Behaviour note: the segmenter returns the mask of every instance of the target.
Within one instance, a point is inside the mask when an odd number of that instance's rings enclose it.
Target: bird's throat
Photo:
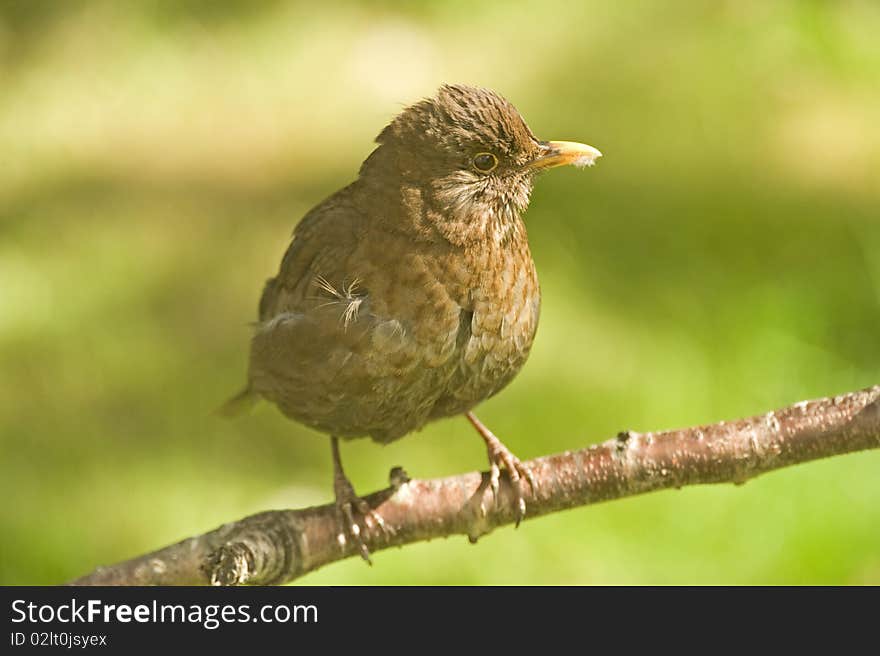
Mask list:
[[[488,243],[503,245],[509,241],[524,238],[525,234],[522,216],[528,206],[531,189],[531,184],[511,185],[483,185],[471,183],[447,184],[432,184],[427,191],[429,204],[432,209],[431,215],[436,229],[448,240],[457,245]]]

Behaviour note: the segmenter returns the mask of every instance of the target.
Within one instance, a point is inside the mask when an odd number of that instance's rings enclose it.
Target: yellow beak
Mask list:
[[[543,169],[566,165],[574,165],[579,167],[592,166],[602,154],[599,150],[591,146],[577,142],[559,141],[542,142],[543,153],[527,165],[534,169]]]

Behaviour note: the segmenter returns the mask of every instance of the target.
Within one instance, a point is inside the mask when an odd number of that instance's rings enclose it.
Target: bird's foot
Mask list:
[[[489,484],[496,503],[498,498],[500,474],[500,470],[502,466],[507,470],[515,497],[516,511],[516,526],[518,527],[525,515],[526,507],[523,491],[523,479],[527,480],[531,489],[535,491],[535,481],[531,470],[526,466],[496,437],[492,434],[493,440],[486,439],[490,468],[490,479]]]
[[[525,465],[483,424],[471,413],[467,413],[466,416],[484,440],[487,446],[488,457],[490,465],[490,474],[489,487],[492,491],[494,501],[497,505],[499,489],[501,466],[507,470],[515,497],[516,526],[518,527],[525,515],[526,507],[523,491],[523,478],[528,482],[533,493],[536,489],[536,482],[530,469]],[[480,509],[485,514],[485,508],[481,503]]]
[[[361,556],[368,564],[372,565],[369,550],[364,540],[364,533],[379,531],[386,540],[395,534],[393,528],[387,525],[381,515],[372,509],[364,499],[356,495],[353,487],[348,479],[343,475],[337,475],[334,479],[335,502],[337,515],[339,523],[339,532],[336,539],[343,551],[350,540],[357,549]],[[360,515],[363,527],[357,522],[356,515]]]

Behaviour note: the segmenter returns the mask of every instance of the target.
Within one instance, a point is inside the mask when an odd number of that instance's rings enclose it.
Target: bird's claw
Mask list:
[[[533,493],[536,489],[536,485],[534,477],[530,469],[525,465],[498,439],[487,440],[487,448],[490,465],[489,480],[489,486],[492,491],[494,501],[497,506],[500,478],[500,470],[502,466],[506,469],[515,495],[516,511],[516,524],[517,528],[525,515],[526,507],[524,498],[522,482],[524,478],[528,483]],[[481,505],[481,509],[485,515],[485,510]]]
[[[380,532],[386,541],[395,534],[394,529],[386,524],[380,514],[373,510],[363,498],[357,496],[350,482],[344,477],[337,477],[334,483],[336,508],[340,529],[336,539],[340,546],[344,550],[350,538],[360,555],[368,564],[372,565],[369,550],[364,539],[364,533]],[[355,516],[357,513],[362,519],[364,530],[362,530]]]

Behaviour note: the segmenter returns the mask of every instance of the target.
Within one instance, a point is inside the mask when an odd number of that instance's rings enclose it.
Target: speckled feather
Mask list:
[[[527,207],[533,177],[521,165],[538,154],[540,144],[512,105],[492,91],[447,85],[434,97],[407,108],[376,138],[379,145],[363,164],[358,179],[311,210],[298,225],[279,272],[264,288],[251,350],[248,391],[275,403],[287,416],[329,434],[349,438],[367,436],[383,443],[397,439],[434,419],[465,412],[509,383],[526,361],[538,324],[540,292],[521,214]],[[475,170],[470,162],[479,151],[493,153],[500,163],[489,175]]]

